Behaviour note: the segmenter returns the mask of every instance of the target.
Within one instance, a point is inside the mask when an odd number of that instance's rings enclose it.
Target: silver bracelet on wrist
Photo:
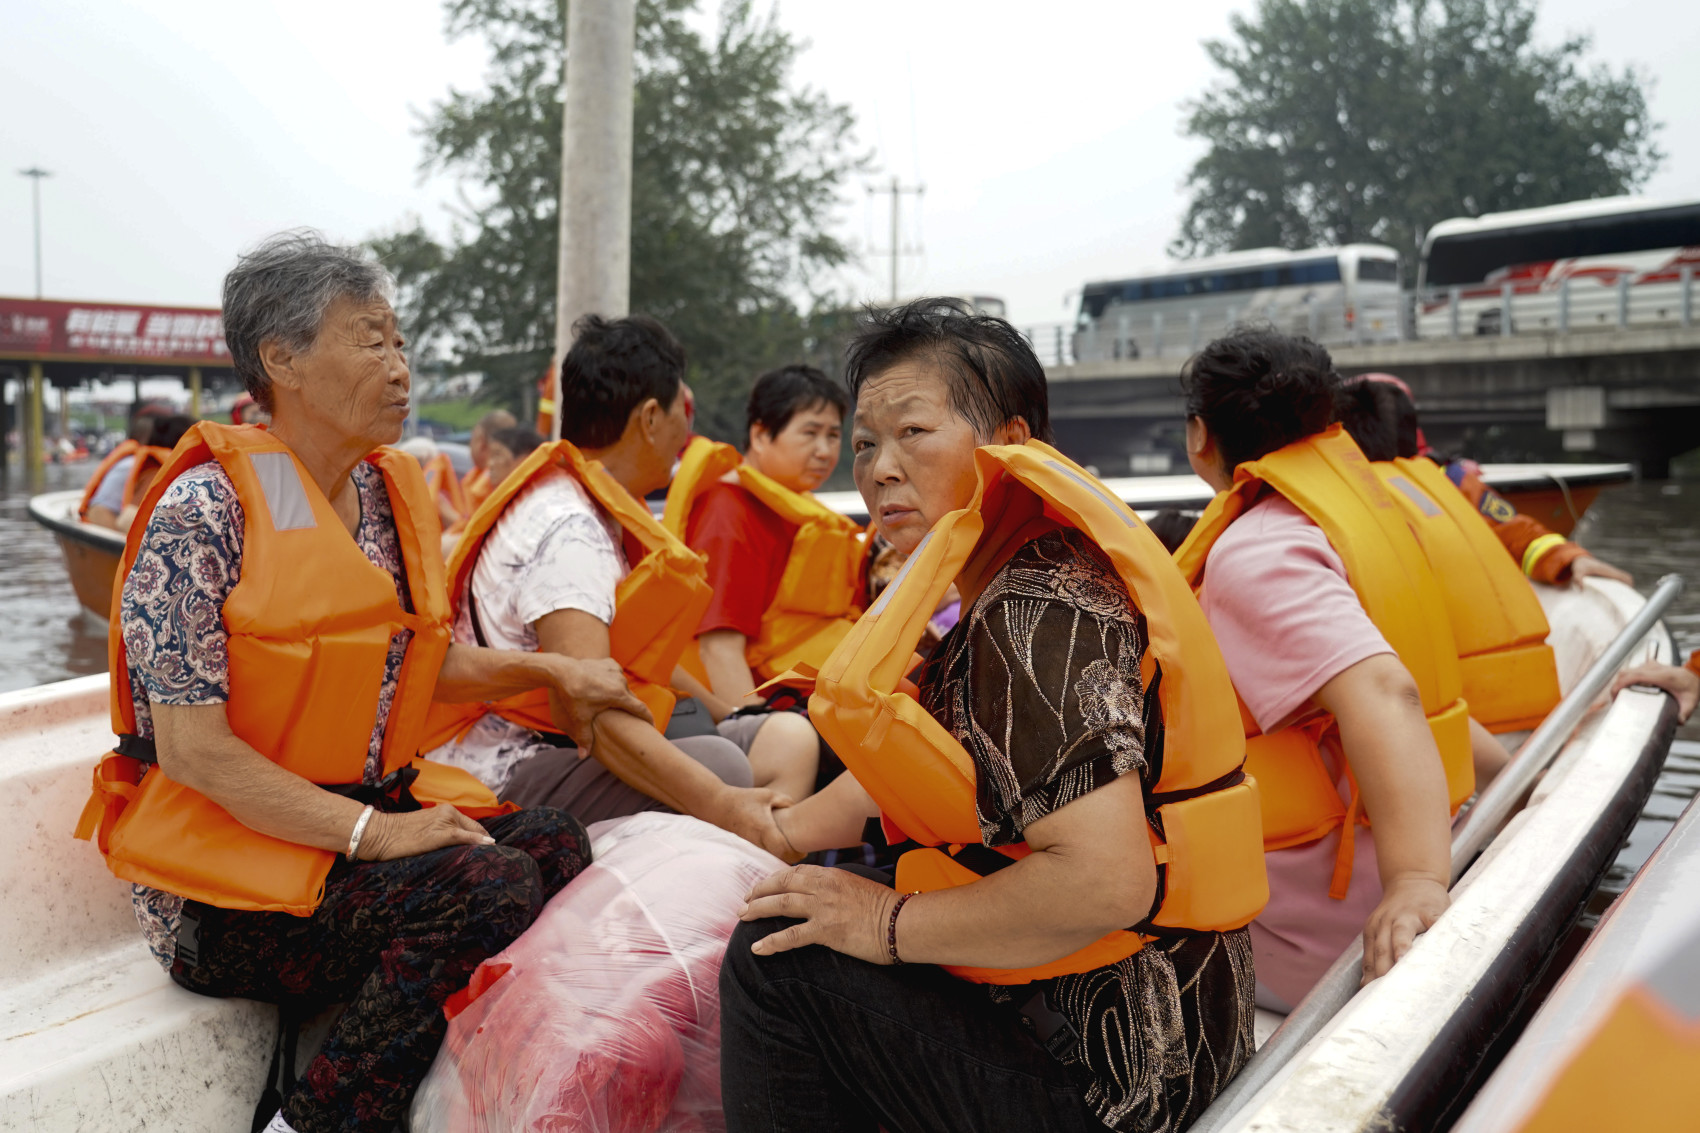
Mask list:
[[[353,827],[345,857],[350,861],[354,861],[364,833],[369,822],[375,811],[375,806],[367,805]]]

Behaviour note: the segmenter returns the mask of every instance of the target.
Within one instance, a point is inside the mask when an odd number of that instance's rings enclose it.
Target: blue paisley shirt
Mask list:
[[[151,705],[206,705],[228,701],[228,636],[222,617],[223,604],[241,576],[245,514],[230,478],[215,460],[189,469],[169,486],[148,521],[135,562],[123,586],[120,616],[139,736],[152,738]],[[368,559],[394,577],[402,606],[412,608],[393,512],[380,470],[364,461],[352,472],[362,514],[354,538]],[[133,904],[143,932],[157,960],[170,969],[183,898],[139,885],[133,887]],[[411,630],[392,637],[368,751],[365,780],[374,783],[381,777],[381,750],[384,730]]]

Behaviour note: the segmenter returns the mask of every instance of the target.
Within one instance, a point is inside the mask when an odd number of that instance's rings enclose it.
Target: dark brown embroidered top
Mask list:
[[[1059,530],[1023,546],[996,574],[956,627],[944,638],[920,677],[923,706],[970,751],[979,774],[977,808],[983,839],[990,846],[1020,841],[1027,825],[1124,774],[1137,773],[1149,794],[1157,775],[1147,759],[1147,734],[1155,734],[1157,705],[1147,703],[1139,669],[1146,628],[1107,556],[1077,532]],[[1085,1081],[1089,1100],[1104,1123],[1117,1131],[1175,1131],[1189,1125],[1253,1051],[1254,978],[1248,934],[1241,930],[1162,939],[1115,965],[1050,981],[1050,999],[1082,1038],[1067,1060]],[[1033,994],[1029,989],[988,987],[995,999],[1020,1004]]]

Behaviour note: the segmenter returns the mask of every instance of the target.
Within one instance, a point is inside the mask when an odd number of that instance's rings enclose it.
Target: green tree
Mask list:
[[[1172,250],[1187,255],[1269,245],[1293,248],[1364,241],[1386,243],[1406,253],[1407,267],[1426,228],[1442,219],[1617,194],[1640,187],[1661,160],[1644,96],[1645,80],[1632,68],[1617,74],[1602,66],[1583,70],[1588,41],[1578,36],[1548,49],[1534,43],[1534,0],[1261,0],[1253,17],[1232,16],[1232,38],[1204,44],[1225,80],[1191,104],[1185,130],[1210,146],[1190,172],[1191,202]]]
[[[686,19],[696,0],[640,0],[636,24],[631,308],[657,316],[670,327],[688,349],[702,432],[742,441],[742,402],[752,378],[766,368],[820,353],[812,312],[833,306],[814,289],[822,271],[845,262],[848,251],[828,231],[844,183],[867,159],[852,151],[852,115],[821,93],[787,84],[801,46],[769,17],[753,16],[748,0],[726,2],[712,36],[701,35]],[[399,277],[402,315],[421,345],[446,353],[457,370],[485,372],[489,399],[517,405],[548,364],[554,343],[564,0],[447,0],[450,36],[481,34],[491,49],[486,91],[450,93],[423,122],[424,169],[458,173],[468,185],[451,240],[441,244],[415,220],[371,242]]]

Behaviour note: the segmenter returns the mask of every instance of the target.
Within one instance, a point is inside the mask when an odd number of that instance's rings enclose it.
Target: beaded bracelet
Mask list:
[[[898,915],[906,902],[913,896],[918,895],[919,891],[915,891],[900,895],[893,908],[888,925],[887,943],[890,960],[893,966],[901,965],[905,962],[899,957],[896,941],[896,931]]]

